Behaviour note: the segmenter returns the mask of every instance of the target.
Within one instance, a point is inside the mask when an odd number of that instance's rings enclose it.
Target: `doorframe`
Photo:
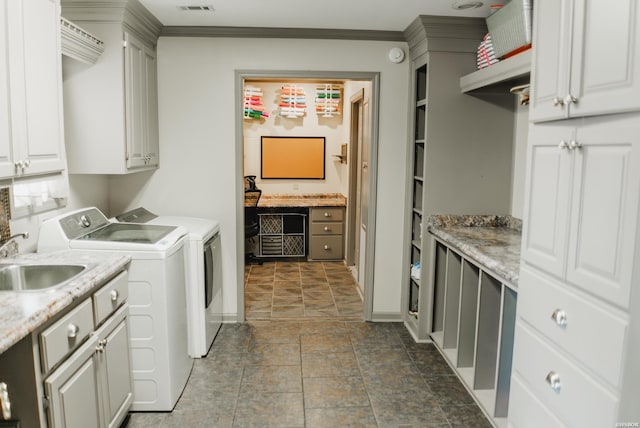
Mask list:
[[[370,158],[369,207],[367,219],[368,229],[374,233],[367,233],[365,245],[365,285],[363,315],[365,321],[371,321],[373,313],[373,302],[375,283],[374,273],[377,199],[377,179],[378,157],[380,72],[334,71],[303,71],[281,70],[235,70],[234,88],[235,98],[235,167],[236,171],[235,184],[236,204],[235,202],[236,219],[244,219],[244,185],[242,173],[243,169],[243,84],[245,79],[320,79],[369,81],[371,85],[370,110]],[[236,226],[236,272],[238,280],[237,293],[237,322],[243,323],[245,319],[244,300],[244,231],[243,221],[237,221]]]
[[[348,167],[349,175],[349,191],[348,200],[352,201],[357,197],[359,198],[358,188],[359,172],[359,165],[361,161],[359,153],[359,145],[360,141],[354,141],[354,136],[362,138],[360,131],[355,131],[355,136],[354,133],[354,117],[358,117],[358,128],[362,128],[362,119],[364,96],[364,90],[362,89],[352,95],[349,100],[351,108],[350,115],[350,130],[349,143],[350,143],[348,160],[350,163]],[[348,233],[347,240],[346,257],[347,267],[360,261],[355,259],[355,248],[358,244],[360,223],[357,218],[359,202],[356,200],[356,209],[350,209],[348,214],[347,223],[347,229]],[[358,109],[357,114],[354,113],[354,105],[358,105]],[[355,182],[356,186],[351,185]]]

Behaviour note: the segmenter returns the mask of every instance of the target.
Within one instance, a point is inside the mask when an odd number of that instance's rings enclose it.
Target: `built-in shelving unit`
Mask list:
[[[260,257],[296,257],[305,256],[306,238],[306,214],[294,212],[284,212],[280,213],[267,213],[259,214],[260,228],[259,236],[260,252]]]
[[[469,74],[465,75],[460,78],[460,90],[464,93],[497,85],[511,86],[528,81],[531,67],[531,49],[501,61],[497,63]]]
[[[434,237],[434,300],[432,330],[431,335],[433,341],[483,409],[497,427],[506,426],[506,419],[508,410],[517,294],[512,285],[488,272],[477,262]]]

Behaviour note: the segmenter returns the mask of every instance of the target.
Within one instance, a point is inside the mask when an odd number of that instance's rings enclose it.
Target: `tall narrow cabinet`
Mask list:
[[[534,26],[531,100],[521,262],[509,415],[509,427],[595,427],[635,425],[640,421],[640,410],[637,405],[640,395],[640,287],[640,104],[638,100],[640,64],[640,8],[637,1],[626,0],[613,3],[603,0],[537,0],[534,12]],[[551,81],[546,78],[550,73],[557,77]]]
[[[487,30],[483,19],[428,16],[419,16],[404,32],[409,45],[409,55],[412,62],[411,105],[412,119],[408,155],[405,231],[405,276],[403,280],[402,309],[406,326],[416,340],[428,341],[433,319],[433,289],[432,246],[426,228],[428,217],[433,214],[509,214],[510,200],[514,100],[507,90],[496,93],[467,95],[460,92],[460,77],[476,70],[476,49]],[[412,269],[419,261],[421,270]]]

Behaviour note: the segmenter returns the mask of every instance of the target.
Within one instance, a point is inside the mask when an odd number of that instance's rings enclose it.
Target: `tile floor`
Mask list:
[[[169,413],[132,413],[128,424],[129,428],[150,427],[308,427],[332,428],[339,427],[449,427],[481,428],[491,426],[432,344],[416,344],[401,323],[370,323],[359,321],[258,321],[239,324],[224,324],[207,357],[196,361],[189,381],[173,412]]]
[[[342,264],[326,263],[269,262],[261,266],[250,266],[246,272],[247,288],[247,323],[223,325],[207,357],[196,360],[188,383],[172,413],[132,413],[128,422],[129,428],[208,427],[301,427],[310,428],[363,427],[398,427],[480,428],[492,427],[432,344],[416,344],[402,323],[370,323],[361,320],[362,303],[356,301],[350,276]]]
[[[343,262],[312,262],[293,260],[279,260],[275,261],[266,261],[261,265],[246,265],[245,270],[245,316],[247,320],[270,319],[321,319],[362,320],[363,308],[361,295],[352,275]]]

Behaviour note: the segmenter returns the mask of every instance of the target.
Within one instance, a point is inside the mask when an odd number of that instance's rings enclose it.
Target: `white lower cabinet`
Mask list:
[[[126,416],[133,400],[128,327],[127,321],[128,305],[117,291],[127,284],[127,274],[122,273],[87,300],[42,333],[40,343],[52,344],[47,348],[41,347],[41,360],[47,361],[50,353],[48,348],[61,349],[55,345],[57,332],[65,332],[64,336],[59,337],[58,341],[64,344],[73,343],[77,337],[88,334],[90,338],[84,343],[44,379],[45,394],[48,400],[48,421],[50,427],[70,428],[99,427],[118,427]],[[87,311],[91,320],[92,299],[94,308],[104,307],[104,290],[109,290],[110,300],[117,309],[104,323],[94,330],[91,322],[90,333],[77,321],[85,319],[81,315]],[[51,361],[52,365],[58,364],[61,358]]]

